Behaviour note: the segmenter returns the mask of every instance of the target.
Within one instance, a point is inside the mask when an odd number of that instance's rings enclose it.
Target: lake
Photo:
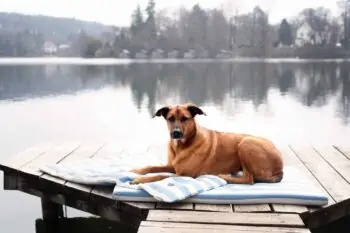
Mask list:
[[[189,102],[195,103],[205,111],[207,116],[197,116],[198,123],[213,129],[249,133],[267,137],[278,145],[295,144],[347,144],[350,136],[350,63],[345,61],[302,61],[297,60],[277,61],[252,60],[216,62],[203,61],[174,63],[170,62],[158,63],[103,62],[84,64],[80,62],[46,63],[25,61],[22,65],[9,60],[0,64],[0,159],[4,160],[27,147],[41,142],[62,140],[111,141],[125,145],[156,143],[165,143],[168,137],[165,121],[160,118],[152,118],[153,113],[160,107],[170,104]],[[40,199],[17,192],[0,190],[0,214],[2,232],[27,233],[35,233],[35,219],[41,218]],[[68,216],[87,216],[83,213],[68,209]],[[154,159],[165,159],[165,155],[155,155]],[[136,155],[124,159],[132,162],[136,159]],[[2,172],[0,184],[2,187]]]

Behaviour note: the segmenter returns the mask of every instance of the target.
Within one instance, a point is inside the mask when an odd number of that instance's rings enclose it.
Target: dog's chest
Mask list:
[[[174,160],[172,161],[172,165],[177,175],[184,176],[190,176],[194,177],[199,175],[201,174],[203,169],[205,169],[206,171],[205,164],[205,157],[197,154],[192,154],[191,156],[185,155],[187,156],[180,155],[176,156]]]

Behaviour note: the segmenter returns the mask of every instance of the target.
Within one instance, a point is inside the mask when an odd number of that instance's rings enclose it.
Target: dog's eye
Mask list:
[[[174,122],[175,120],[176,119],[172,116],[168,119],[170,122]]]
[[[183,122],[184,122],[189,119],[186,117],[182,117],[180,121]]]

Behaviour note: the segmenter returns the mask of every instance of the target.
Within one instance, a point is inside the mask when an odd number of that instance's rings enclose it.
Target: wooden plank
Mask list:
[[[162,222],[144,221],[140,223],[139,233],[148,233],[161,232],[165,233],[169,232],[173,233],[184,232],[182,233],[189,232],[222,232],[239,233],[243,232],[244,233],[253,232],[260,233],[264,232],[281,233],[310,233],[309,229],[303,228],[297,228],[275,227],[249,226],[230,225],[210,224],[202,224],[184,223]]]
[[[313,184],[323,192],[325,193],[325,194],[328,198],[328,205],[334,204],[335,202],[334,198],[333,198],[323,186],[318,179],[318,177],[313,174],[298,157],[294,151],[289,147],[284,147],[280,148],[280,152],[281,151],[284,158],[285,163],[289,165],[293,166],[308,177]],[[288,212],[289,207],[285,210]],[[274,205],[271,206],[275,209]]]
[[[40,144],[33,147],[30,147],[23,151],[13,156],[12,156],[1,163],[0,168],[5,169],[5,167],[11,168],[16,170],[26,165],[37,158],[38,157],[45,153],[51,146],[52,148],[52,143],[47,143],[43,144]]]
[[[156,203],[148,202],[123,202],[126,204],[132,206],[134,206],[141,209],[155,209],[156,205]]]
[[[246,225],[276,226],[297,227],[304,227],[303,222],[297,214],[288,214],[266,213],[240,213],[232,212],[234,213],[214,212],[204,212],[198,211],[194,213],[193,211],[177,210],[176,211],[170,210],[150,210],[147,217],[147,221],[153,221],[176,222],[192,223],[223,224]]]
[[[343,156],[343,154],[331,146],[319,146],[313,149],[319,153],[319,154],[333,169],[337,171],[340,176],[342,176],[350,185],[350,160]]]
[[[194,210],[199,211],[205,211],[222,212],[232,212],[232,206],[228,204],[205,204],[198,203],[194,204]]]
[[[39,176],[43,174],[43,173],[40,169],[39,171],[40,166],[42,166],[46,164],[51,164],[58,163],[63,159],[68,156],[75,150],[79,147],[80,143],[78,142],[70,142],[72,143],[67,143],[56,146],[53,147],[46,152],[41,155],[37,157],[29,163],[23,166],[21,169],[22,172],[28,173]]]
[[[309,209],[305,206],[299,205],[292,205],[278,204],[274,204],[273,207],[274,212],[289,213],[301,213],[309,211],[307,210]]]
[[[272,211],[269,205],[267,204],[243,204],[241,205],[234,205],[234,212],[270,212]]]
[[[156,209],[165,209],[182,210],[193,210],[194,207],[192,203],[167,203],[161,202],[156,204]]]
[[[346,180],[345,180],[325,161],[322,158],[312,147],[303,147],[291,146],[291,148],[296,154],[300,160],[304,162],[305,166],[309,169],[333,198],[338,202],[346,199],[350,197],[350,187]]]
[[[337,150],[343,154],[346,158],[350,160],[350,149],[348,148],[347,148],[340,146],[334,146]]]

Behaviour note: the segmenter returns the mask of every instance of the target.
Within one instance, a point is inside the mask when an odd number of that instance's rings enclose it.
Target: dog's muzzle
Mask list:
[[[174,139],[181,139],[183,136],[183,134],[179,128],[175,128],[171,133],[171,138]]]

